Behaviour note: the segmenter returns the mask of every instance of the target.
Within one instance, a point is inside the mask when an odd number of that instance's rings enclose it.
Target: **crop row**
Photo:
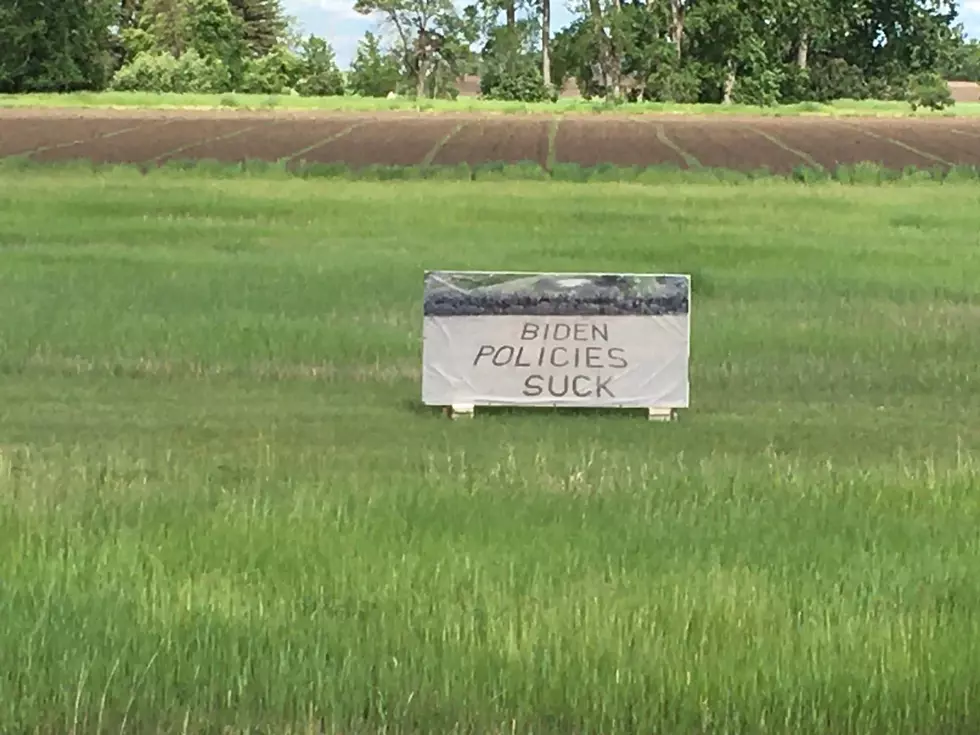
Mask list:
[[[100,163],[142,163],[159,165],[184,159],[231,163],[254,159],[300,166],[311,164],[343,164],[353,168],[404,166],[445,167],[532,162],[550,171],[565,163],[591,168],[605,163],[628,168],[658,166],[696,169],[768,170],[788,175],[801,166],[831,170],[868,161],[896,170],[937,166],[980,165],[980,127],[956,120],[908,121],[867,120],[856,123],[825,119],[678,121],[674,120],[464,119],[449,117],[370,118],[345,115],[295,120],[277,118],[189,119],[174,117],[36,118],[4,119],[0,155],[22,155],[40,163],[85,158]]]

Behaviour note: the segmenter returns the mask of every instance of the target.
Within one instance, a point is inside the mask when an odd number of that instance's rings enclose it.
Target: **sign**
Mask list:
[[[687,275],[541,273],[434,271],[425,273],[424,290],[422,398],[426,405],[473,405],[686,408],[689,402],[690,280]]]

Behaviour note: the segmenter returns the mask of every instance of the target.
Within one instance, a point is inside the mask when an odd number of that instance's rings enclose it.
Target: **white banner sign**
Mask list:
[[[423,332],[423,402],[429,405],[500,405],[686,408],[689,401],[689,280],[686,276],[579,274],[546,274],[427,272]]]

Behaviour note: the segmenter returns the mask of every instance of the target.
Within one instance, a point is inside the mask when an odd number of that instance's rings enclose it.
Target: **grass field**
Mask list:
[[[400,182],[200,177],[191,172],[33,170],[0,171],[0,656],[0,731],[8,733],[446,733],[683,733],[965,735],[980,729],[980,580],[978,410],[980,240],[975,222],[980,190],[975,183],[812,187],[775,183],[650,185],[542,182]],[[469,422],[451,422],[419,406],[421,271],[423,267],[688,272],[693,276],[692,408],[668,426],[621,414],[488,413]]]
[[[96,108],[205,109],[226,108],[376,112],[390,110],[416,110],[442,112],[521,113],[561,114],[615,112],[619,114],[668,113],[683,115],[744,115],[777,116],[814,115],[856,117],[917,116],[921,117],[980,116],[980,101],[962,102],[939,112],[922,109],[913,112],[906,102],[871,100],[841,100],[826,104],[806,103],[761,107],[742,105],[643,103],[608,104],[602,100],[564,98],[555,103],[528,103],[461,97],[456,100],[424,100],[420,102],[410,98],[366,98],[354,96],[320,97],[304,97],[284,95],[216,94],[163,94],[132,92],[84,92],[67,94],[0,95],[0,108],[42,107],[47,108]]]

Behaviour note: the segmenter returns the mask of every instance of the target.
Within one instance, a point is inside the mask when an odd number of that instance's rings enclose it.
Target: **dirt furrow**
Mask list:
[[[0,111],[0,155],[28,155],[40,162],[82,158],[107,163],[208,159],[230,162],[250,159],[342,163],[355,167],[371,165],[439,165],[534,162],[544,166],[559,164],[642,166],[665,164],[731,168],[746,171],[764,168],[781,173],[816,163],[827,168],[870,160],[893,169],[954,164],[980,165],[980,122],[967,118],[902,119],[754,118],[571,116],[558,119],[546,117],[490,117],[430,114],[262,113],[133,110],[49,111]]]
[[[534,161],[543,166],[547,165],[548,149],[548,120],[530,120],[508,119],[504,120],[486,120],[468,125],[444,145],[433,159],[434,165],[455,165],[461,163],[475,165],[500,162],[513,163],[524,161]],[[559,136],[568,121],[564,121],[559,128]]]
[[[564,120],[558,129],[556,139],[556,163],[575,163],[585,166],[593,166],[601,164],[612,164],[622,166],[647,166],[667,164],[685,167],[686,161],[682,155],[658,139],[656,125],[637,121]]]

